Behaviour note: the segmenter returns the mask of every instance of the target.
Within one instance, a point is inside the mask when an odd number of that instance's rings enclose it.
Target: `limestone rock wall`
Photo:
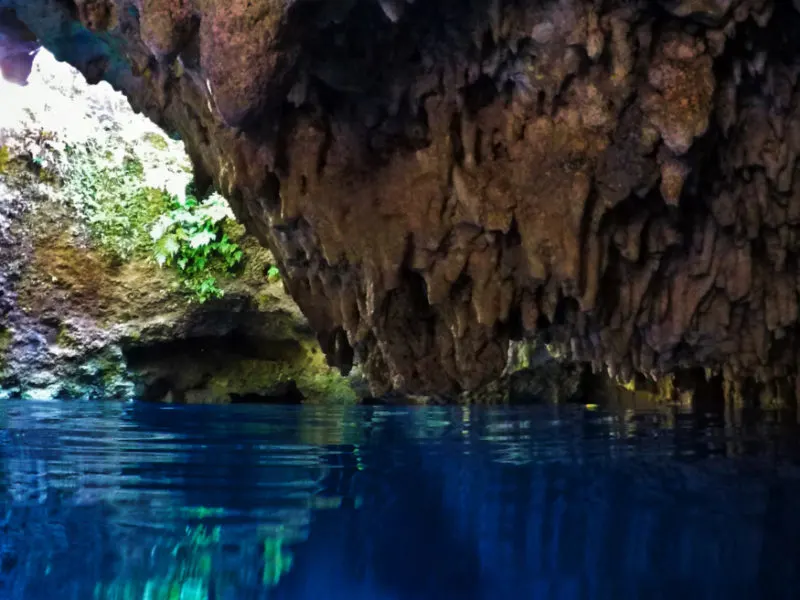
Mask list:
[[[635,372],[654,375],[687,366],[705,366],[735,377],[775,378],[796,372],[799,206],[796,161],[800,148],[799,15],[791,2],[767,0],[347,0],[0,0],[49,48],[95,80],[106,79],[126,93],[135,107],[186,141],[199,174],[213,180],[230,199],[237,215],[277,256],[291,292],[317,332],[332,362],[347,367],[357,353],[376,391],[445,391],[476,387],[496,377],[505,365],[508,342],[546,328],[563,354],[627,378]]]

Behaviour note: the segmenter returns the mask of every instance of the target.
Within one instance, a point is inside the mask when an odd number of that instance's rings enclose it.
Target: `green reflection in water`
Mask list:
[[[284,574],[288,573],[292,566],[293,560],[293,556],[289,550],[284,547],[284,539],[281,535],[277,537],[269,537],[264,542],[264,550],[263,554],[264,560],[263,582],[265,586],[272,587],[276,586]]]
[[[213,576],[221,571],[217,563],[222,543],[222,528],[218,526],[211,527],[202,524],[186,528],[185,535],[164,558],[158,577],[135,568],[141,575],[125,575],[109,583],[98,583],[95,587],[94,600],[205,600],[212,596],[212,591],[220,592],[225,583]],[[287,546],[287,539],[282,532],[264,537],[262,544],[263,572],[262,582],[265,587],[274,587],[292,567],[293,557]],[[217,509],[196,509],[192,512],[200,511],[207,514],[216,514]]]

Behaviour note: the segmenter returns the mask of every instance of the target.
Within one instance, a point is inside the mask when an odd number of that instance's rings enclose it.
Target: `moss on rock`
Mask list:
[[[10,153],[8,147],[3,144],[0,148],[0,174],[5,173],[9,163],[10,159]]]
[[[295,385],[305,400],[311,403],[324,403],[347,404],[357,402],[357,397],[349,381],[336,370],[327,365],[324,355],[316,344],[307,341],[302,343],[288,355],[279,360],[249,359],[236,362],[212,377],[207,389],[214,399],[236,395],[261,394],[265,396],[271,396],[284,385]]]
[[[148,143],[157,150],[161,151],[165,151],[169,149],[168,143],[164,136],[158,133],[148,132],[142,136],[143,141]]]
[[[11,331],[5,327],[0,327],[0,381],[5,377],[7,354],[13,342],[13,335]]]

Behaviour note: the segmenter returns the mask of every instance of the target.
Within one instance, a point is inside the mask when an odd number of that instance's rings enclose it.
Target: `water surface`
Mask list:
[[[743,423],[671,409],[605,412],[572,406],[488,410],[453,408],[174,407],[136,404],[0,403],[0,599],[311,600],[698,599],[800,598],[800,475],[794,422],[767,414]]]

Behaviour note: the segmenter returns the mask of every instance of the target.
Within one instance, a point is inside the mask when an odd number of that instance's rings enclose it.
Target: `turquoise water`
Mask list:
[[[696,415],[676,409],[607,412],[570,406],[507,410],[272,407],[171,407],[142,404],[36,403],[0,404],[0,599],[160,599],[411,600],[597,599],[662,598],[711,599],[798,598],[800,589],[800,472],[795,421],[769,414],[724,419],[722,415]]]

